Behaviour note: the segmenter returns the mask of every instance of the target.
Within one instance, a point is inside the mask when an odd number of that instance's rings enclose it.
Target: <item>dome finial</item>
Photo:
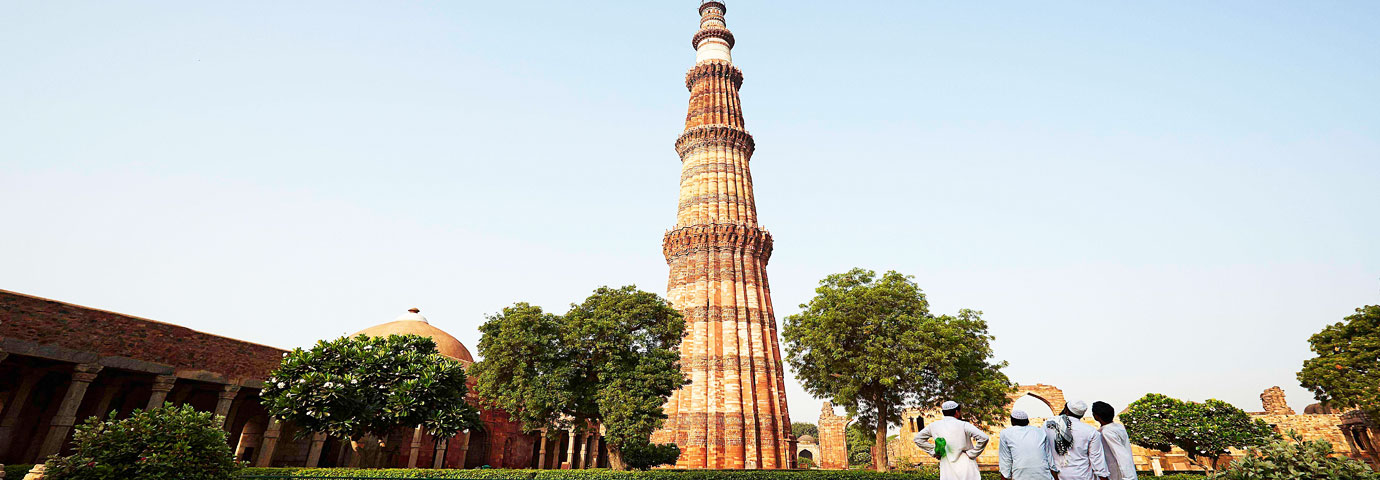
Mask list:
[[[408,311],[415,314],[416,313],[420,313],[420,309],[413,307],[414,308],[410,308]]]

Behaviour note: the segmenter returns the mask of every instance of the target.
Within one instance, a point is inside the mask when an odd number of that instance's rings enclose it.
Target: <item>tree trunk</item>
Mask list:
[[[889,406],[878,402],[877,410],[876,423],[875,444],[873,448],[873,457],[874,469],[879,472],[884,472],[888,470],[888,455],[886,442],[887,426],[887,420],[889,412]]]
[[[359,439],[351,439],[352,454],[349,463],[349,467],[354,468],[379,468],[384,446],[384,441],[371,435],[367,435]]]
[[[611,443],[607,443],[608,452],[610,467],[611,468],[616,471],[622,471],[626,470],[626,465],[623,463],[621,451],[617,446]]]

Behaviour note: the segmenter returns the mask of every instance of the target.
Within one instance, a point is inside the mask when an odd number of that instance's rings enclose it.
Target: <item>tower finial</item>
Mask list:
[[[692,39],[692,47],[696,49],[696,63],[713,60],[718,60],[731,62],[731,50],[734,45],[734,38],[732,34],[727,28],[724,18],[726,7],[722,1],[716,0],[702,0],[699,9],[701,17],[700,29],[696,33]]]

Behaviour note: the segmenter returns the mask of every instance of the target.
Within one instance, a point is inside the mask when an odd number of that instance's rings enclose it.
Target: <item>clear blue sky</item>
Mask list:
[[[1307,353],[1307,336],[1364,304],[1380,303],[1380,4],[1373,2],[854,2],[729,0],[728,22],[739,40],[734,59],[746,74],[742,103],[759,147],[752,165],[761,219],[778,241],[769,269],[779,319],[795,311],[824,275],[857,266],[914,274],[938,312],[983,309],[1014,381],[1061,385],[1071,397],[1124,404],[1150,391],[1194,399],[1217,397],[1256,411],[1261,390],[1281,384],[1298,410],[1311,401],[1293,377]],[[483,316],[521,299],[559,311],[600,285],[631,284],[664,294],[667,272],[660,237],[674,222],[679,164],[671,145],[683,126],[697,1],[588,2],[0,2],[0,252],[0,288],[124,312],[285,348],[379,324],[414,306],[473,348]],[[820,404],[789,381],[794,419],[814,421]]]

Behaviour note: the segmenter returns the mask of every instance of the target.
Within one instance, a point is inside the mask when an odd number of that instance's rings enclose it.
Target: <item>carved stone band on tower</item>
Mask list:
[[[686,85],[691,94],[684,132],[674,144],[683,164],[676,227],[664,235],[663,250],[669,266],[668,299],[687,319],[687,335],[681,347],[681,367],[692,382],[673,394],[664,408],[669,420],[652,438],[657,443],[675,442],[681,449],[678,468],[769,469],[795,467],[795,440],[791,434],[777,331],[765,267],[772,252],[772,236],[758,225],[749,162],[756,145],[745,127],[738,94],[744,76],[730,61],[735,39],[724,22],[725,5],[720,1],[706,0],[700,4],[701,26],[691,40],[696,50],[696,65],[686,74]]]

